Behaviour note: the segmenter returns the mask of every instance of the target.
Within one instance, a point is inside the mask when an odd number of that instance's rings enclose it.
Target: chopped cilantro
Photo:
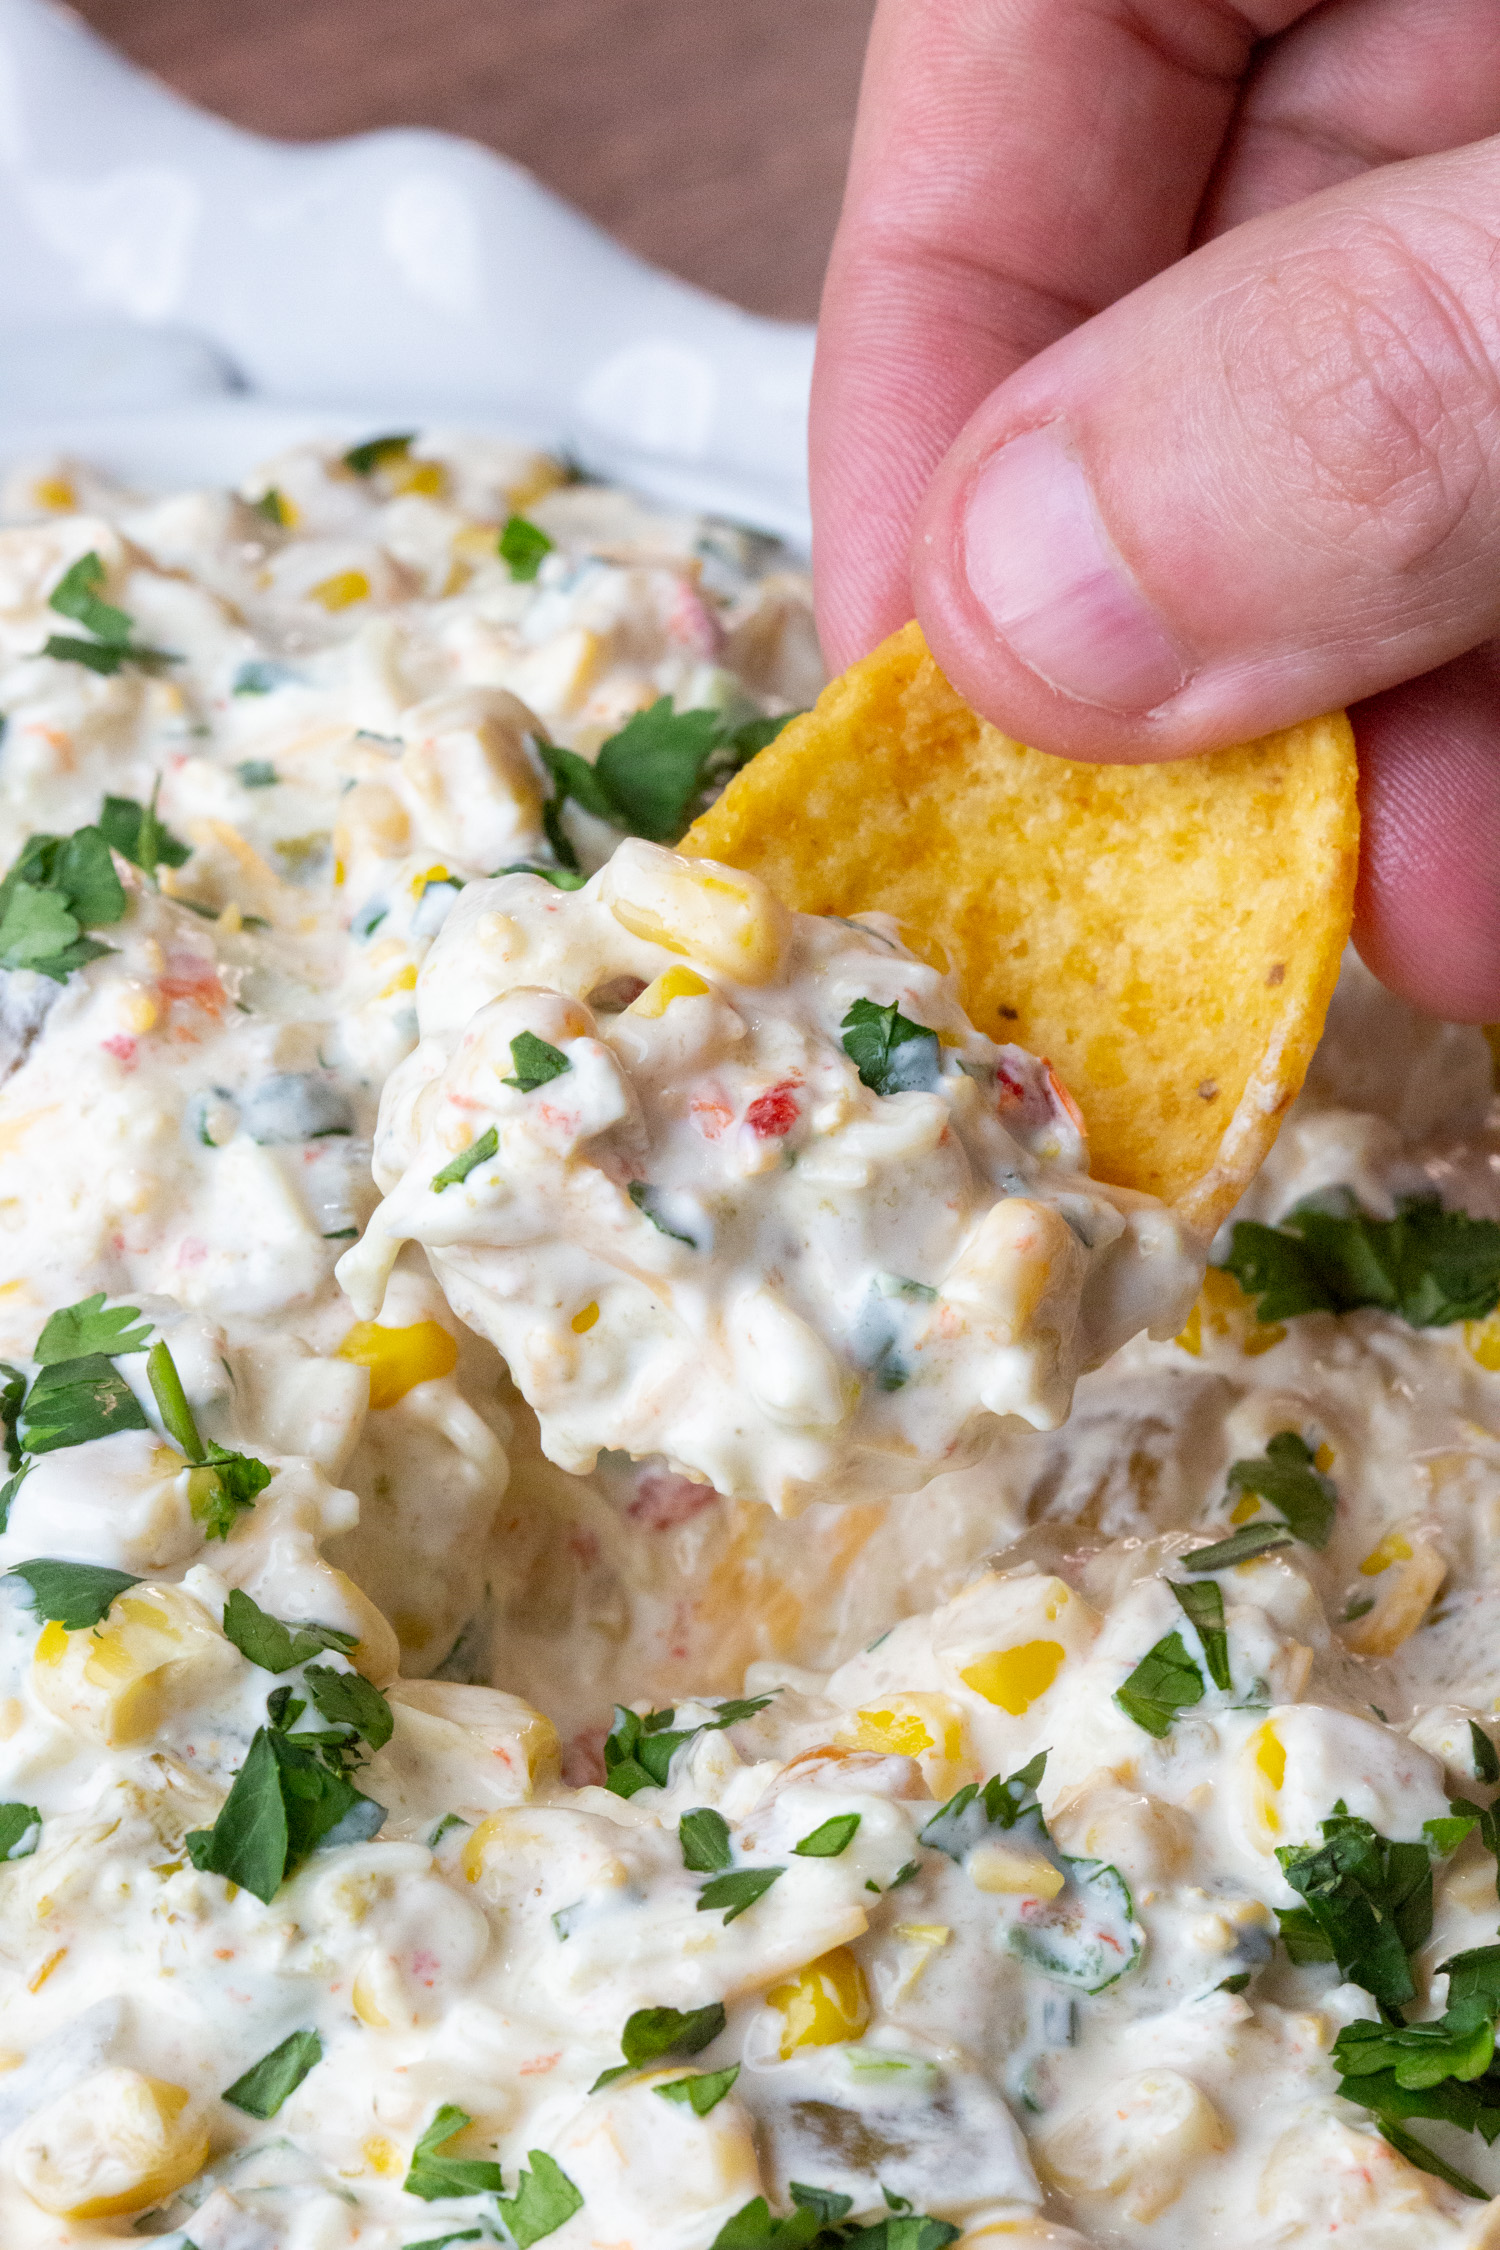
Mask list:
[[[22,1411],[22,1432],[25,1449],[32,1456],[77,1445],[125,1430],[146,1430],[151,1427],[132,1390],[107,1357],[96,1352],[44,1366],[32,1383]]]
[[[903,1016],[894,1002],[882,1007],[865,998],[854,1002],[841,1022],[842,1043],[863,1084],[879,1095],[886,1096],[909,1090],[930,1090],[937,1082],[941,1046],[935,1032]]]
[[[91,1355],[126,1356],[146,1351],[152,1328],[135,1306],[106,1308],[103,1291],[51,1314],[41,1332],[32,1355],[40,1367]]]
[[[98,826],[108,845],[153,878],[160,864],[177,869],[191,857],[191,848],[173,835],[160,819],[156,809],[160,784],[159,777],[146,806],[130,798],[105,796]]]
[[[18,1802],[0,1803],[0,1863],[19,1861],[32,1855],[36,1849],[41,1835],[41,1816],[37,1808]]]
[[[722,1815],[712,1808],[702,1807],[683,1813],[678,1830],[684,1866],[691,1872],[714,1873],[728,1868],[732,1862],[730,1831]]]
[[[343,465],[356,475],[367,476],[388,463],[405,458],[418,433],[413,431],[376,435],[349,448],[342,457]]]
[[[287,666],[274,660],[257,658],[245,661],[237,669],[231,682],[231,694],[236,695],[268,695],[283,686],[297,683],[298,675]]]
[[[18,1434],[18,1419],[27,1384],[23,1372],[0,1360],[0,1374],[4,1379],[0,1392],[0,1428],[3,1432],[3,1443],[8,1465],[13,1472],[21,1470],[23,1456]]]
[[[446,1836],[455,1828],[466,1829],[472,1824],[456,1813],[448,1812],[437,1822],[427,1839],[427,1849],[436,1851]]]
[[[274,1727],[257,1729],[245,1761],[212,1828],[190,1831],[185,1843],[198,1871],[217,1873],[269,1904],[284,1878],[335,1831],[342,1831],[342,1840],[368,1840],[384,1824],[385,1810],[358,1792],[346,1778]]]
[[[277,785],[280,780],[274,765],[264,760],[243,760],[236,765],[235,774],[242,787],[248,790],[257,790]]]
[[[515,2196],[498,2198],[498,2212],[508,2237],[518,2250],[530,2250],[530,2246],[555,2231],[582,2207],[584,2199],[568,2175],[547,2153],[533,2149],[527,2153],[531,2170],[520,2171]]]
[[[1486,1784],[1500,1783],[1500,1755],[1489,1735],[1472,1719],[1469,1723],[1475,1779]]]
[[[485,2193],[499,2193],[504,2185],[500,2166],[494,2161],[443,2156],[441,2150],[473,2121],[458,2105],[443,2104],[417,2142],[402,2190],[427,2201]]]
[[[308,1664],[302,1677],[319,1714],[332,1725],[348,1727],[367,1742],[373,1752],[389,1742],[395,1725],[388,1699],[356,1670],[341,1671],[326,1665]]]
[[[238,2078],[221,2096],[224,2101],[261,2121],[272,2118],[323,2057],[322,2043],[315,2029],[295,2031]]]
[[[652,2090],[661,2098],[690,2106],[698,2117],[705,2117],[730,2092],[737,2080],[741,2065],[735,2064],[713,2073],[692,2073],[657,2086]]]
[[[983,1784],[967,1783],[934,1814],[919,1832],[918,1842],[959,1862],[992,1828],[1008,1832],[1023,1815],[1037,1810],[1035,1791],[1045,1771],[1048,1752],[1043,1751],[1005,1780],[996,1774]],[[908,1863],[892,1882],[892,1889],[917,1872],[916,1863]]]
[[[698,1896],[697,1907],[698,1912],[723,1910],[725,1927],[756,1903],[774,1884],[785,1871],[781,1867],[742,1868],[714,1876]]]
[[[34,1613],[45,1621],[60,1623],[69,1632],[98,1626],[117,1597],[141,1581],[138,1576],[103,1566],[37,1557],[14,1567],[6,1575],[21,1578],[30,1590]]]
[[[555,543],[538,525],[522,515],[513,512],[497,537],[497,552],[508,568],[513,582],[534,583],[546,555],[554,551]]]
[[[463,1182],[472,1171],[495,1156],[498,1148],[498,1131],[492,1125],[466,1149],[456,1156],[433,1176],[430,1184],[434,1193],[442,1193],[447,1187]],[[514,1041],[512,1049],[514,1059]]]
[[[226,1539],[240,1515],[254,1506],[255,1497],[271,1483],[272,1470],[258,1459],[202,1440],[168,1346],[160,1340],[148,1353],[147,1372],[165,1429],[194,1466],[214,1473],[191,1498],[192,1513],[209,1539]]]
[[[275,486],[269,486],[252,504],[256,512],[271,524],[279,528],[288,528],[290,521],[288,510],[281,494]]]
[[[662,1216],[659,1207],[660,1191],[644,1181],[637,1180],[627,1183],[627,1193],[631,1202],[649,1221],[658,1232],[688,1247],[699,1248],[694,1237],[670,1226]]]
[[[537,876],[560,890],[571,891],[583,888],[590,878],[577,869],[564,866],[550,866],[535,862],[510,863],[494,872],[496,877],[516,873],[525,873]]]
[[[1316,1468],[1314,1451],[1297,1432],[1285,1430],[1271,1436],[1263,1456],[1234,1462],[1228,1472],[1227,1483],[1230,1493],[1256,1496],[1275,1509],[1295,1538],[1319,1550],[1326,1548],[1335,1520],[1338,1493],[1331,1479]]]
[[[61,983],[75,969],[109,952],[110,948],[81,934],[86,926],[104,926],[120,920],[126,912],[127,898],[116,874],[108,845],[97,827],[88,826],[67,837],[38,833],[28,839],[0,886],[0,967],[29,969]]]
[[[836,1858],[848,1848],[861,1824],[861,1815],[853,1812],[834,1816],[819,1826],[792,1847],[795,1855],[812,1858]]]
[[[148,670],[179,660],[168,652],[132,643],[134,622],[127,613],[102,599],[97,589],[105,583],[106,570],[98,552],[92,551],[78,558],[61,577],[49,597],[49,606],[58,614],[84,626],[91,638],[52,635],[45,644],[42,653],[59,660],[79,662],[101,674],[114,674],[127,661]]]
[[[570,1061],[557,1048],[529,1031],[521,1031],[509,1044],[515,1074],[501,1081],[524,1094],[528,1094],[571,1070]]]
[[[665,1786],[674,1753],[699,1732],[721,1730],[750,1717],[768,1705],[772,1698],[768,1696],[727,1701],[717,1706],[714,1718],[682,1729],[673,1729],[673,1707],[641,1715],[623,1706],[615,1706],[615,1717],[604,1745],[605,1786],[618,1795],[629,1797],[645,1786]]]
[[[1292,1545],[1291,1535],[1280,1524],[1256,1523],[1243,1526],[1222,1540],[1186,1553],[1181,1557],[1184,1566],[1195,1572],[1218,1572]]]
[[[1179,1712],[1200,1702],[1205,1692],[1202,1673],[1190,1657],[1179,1631],[1168,1633],[1149,1650],[1114,1695],[1115,1702],[1128,1717],[1154,1737],[1165,1737]]]
[[[692,802],[702,787],[708,761],[723,732],[722,714],[709,708],[675,712],[670,696],[664,696],[633,717],[601,746],[591,771],[612,803],[614,824],[656,842],[674,841],[688,824]]]
[[[645,2008],[631,2013],[620,2036],[624,2062],[601,2074],[589,2091],[595,2092],[627,2073],[667,2057],[690,2058],[708,2046],[725,2030],[726,2016],[722,2003],[715,2002],[693,2011],[680,2011],[670,2007]]]
[[[227,1595],[223,1615],[223,1629],[228,1640],[252,1663],[273,1674],[283,1673],[331,1648],[348,1655],[357,1644],[356,1635],[316,1623],[285,1623],[267,1614],[244,1590],[235,1588]]]
[[[1174,1595],[1199,1636],[1210,1678],[1218,1688],[1228,1691],[1232,1688],[1222,1592],[1216,1582],[1210,1579],[1188,1582],[1168,1581]]]
[[[764,2196],[753,2199],[724,2223],[709,2250],[846,2250],[932,2250],[944,2250],[962,2231],[956,2224],[912,2212],[904,2198],[886,2196],[890,2215],[870,2226],[847,2221],[852,2197],[793,2181],[789,2184],[794,2211],[786,2217],[773,2217]]]
[[[1444,1210],[1435,1195],[1399,1197],[1394,1218],[1382,1221],[1363,1213],[1347,1189],[1306,1201],[1273,1226],[1251,1221],[1237,1222],[1225,1267],[1257,1303],[1258,1317],[1265,1322],[1283,1321],[1314,1310],[1340,1314],[1364,1307],[1388,1310],[1418,1328],[1484,1317],[1500,1303],[1500,1223]]]
[[[1294,1963],[1334,1960],[1344,1978],[1365,1988],[1384,2007],[1397,2009],[1415,1997],[1408,1957],[1430,1934],[1433,1912],[1431,1861],[1426,1844],[1390,1841],[1361,1818],[1348,1815],[1340,1807],[1321,1823],[1324,1844],[1278,1848],[1276,1855],[1289,1884],[1306,1902],[1301,1908],[1277,1910],[1283,1940]]]
[[[1495,2068],[1495,2030],[1500,2011],[1500,1945],[1490,1945],[1457,1955],[1439,1965],[1449,1980],[1445,2013],[1434,2021],[1416,2023],[1357,2021],[1340,2029],[1331,2057],[1341,2076],[1340,2093],[1372,2110],[1384,2136],[1412,2163],[1479,2199],[1486,2194],[1436,2156],[1405,2129],[1402,2121],[1415,2117],[1436,2119],[1479,2134],[1489,2144],[1500,2134],[1500,2071]]]

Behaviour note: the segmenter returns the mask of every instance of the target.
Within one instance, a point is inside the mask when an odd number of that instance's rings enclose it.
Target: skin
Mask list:
[[[1500,6],[1485,0],[880,0],[873,25],[846,201],[826,286],[813,388],[812,477],[820,629],[832,664],[850,664],[914,612],[954,685],[1006,731],[1059,755],[1104,762],[1181,757],[1348,703],[1360,746],[1365,839],[1355,937],[1376,974],[1422,1007],[1460,1021],[1500,1019]]]

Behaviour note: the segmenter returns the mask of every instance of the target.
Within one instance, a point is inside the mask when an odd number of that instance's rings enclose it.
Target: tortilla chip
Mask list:
[[[1351,923],[1358,834],[1355,749],[1347,717],[1338,712],[1242,746],[1162,765],[1094,766],[1054,759],[1011,740],[975,715],[945,681],[914,622],[837,680],[739,775],[679,847],[755,871],[798,910],[847,915],[880,908],[898,917],[919,952],[932,940],[956,970],[970,1017],[984,1033],[1047,1056],[1084,1113],[1097,1177],[1162,1197],[1206,1235],[1222,1220],[1258,1168],[1301,1085],[1324,1021]]]

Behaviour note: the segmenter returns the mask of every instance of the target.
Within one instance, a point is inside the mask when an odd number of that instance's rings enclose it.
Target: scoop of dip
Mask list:
[[[421,1243],[454,1310],[497,1345],[540,1419],[545,1450],[564,1469],[587,1473],[602,1448],[662,1456],[679,1472],[790,1513],[810,1498],[854,1499],[910,1489],[972,1449],[989,1416],[1015,1415],[1041,1430],[1065,1419],[1077,1377],[1142,1329],[1167,1337],[1181,1325],[1202,1275],[1195,1240],[1158,1200],[1090,1179],[1078,1115],[1046,1062],[983,1037],[964,1016],[952,978],[920,959],[878,913],[850,921],[788,912],[757,877],[629,839],[584,887],[568,893],[529,873],[468,886],[429,956],[416,989],[421,1043],[386,1085],[374,1157],[385,1201],[338,1273],[362,1317],[374,1318],[401,1243]]]

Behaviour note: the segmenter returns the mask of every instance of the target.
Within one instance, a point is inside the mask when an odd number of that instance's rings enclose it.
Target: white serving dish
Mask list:
[[[258,457],[305,435],[345,438],[438,419],[568,448],[586,468],[680,505],[717,510],[804,543],[807,535],[804,441],[813,329],[751,316],[645,265],[502,157],[446,134],[395,129],[307,147],[278,145],[203,114],[125,62],[72,16],[42,0],[0,0],[0,236],[6,243],[6,292],[0,315],[0,455],[7,460],[64,447],[149,486],[238,478]]]

